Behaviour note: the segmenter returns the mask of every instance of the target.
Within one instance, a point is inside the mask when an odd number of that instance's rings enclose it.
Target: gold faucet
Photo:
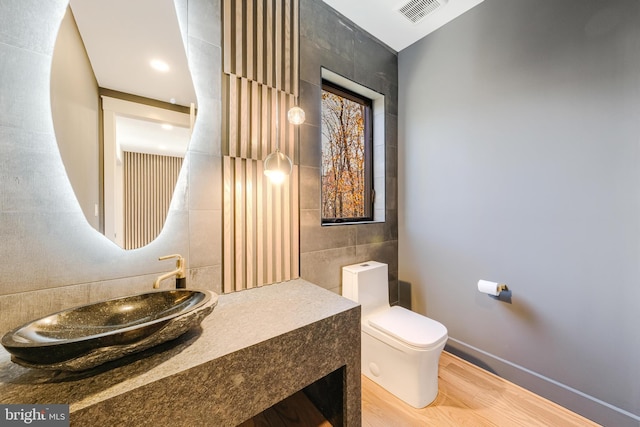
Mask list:
[[[173,258],[177,258],[176,263],[176,269],[170,272],[161,275],[154,281],[153,288],[158,289],[161,281],[165,279],[169,278],[175,275],[176,277],[176,288],[184,288],[185,286],[184,282],[185,274],[185,265],[184,259],[181,255],[177,254],[170,255],[159,257],[159,260],[164,260]]]

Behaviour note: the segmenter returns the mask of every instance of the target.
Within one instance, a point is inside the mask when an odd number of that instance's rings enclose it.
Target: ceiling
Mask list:
[[[398,52],[449,22],[485,0],[336,0],[322,0],[366,31]],[[440,5],[431,13],[427,15],[419,22],[414,24],[397,10],[409,3],[416,5]]]
[[[165,123],[161,123],[149,120],[143,120],[131,117],[121,116],[116,116],[116,138],[120,149],[126,151],[147,153],[168,156],[184,157],[188,147],[191,137],[191,132],[189,128],[177,126],[169,126]]]
[[[196,98],[188,66],[186,52],[173,0],[70,0],[70,5],[86,50],[99,86],[110,89],[185,106],[189,106],[191,102],[196,103]],[[149,64],[152,59],[161,59],[169,65],[169,70],[163,74],[152,69]]]

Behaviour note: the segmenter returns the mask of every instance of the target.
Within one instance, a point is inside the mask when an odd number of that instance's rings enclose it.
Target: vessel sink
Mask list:
[[[205,290],[176,289],[157,291],[106,300],[61,311],[30,322],[9,332],[2,337],[1,343],[12,356],[12,362],[28,367],[55,370],[78,371],[85,370],[176,338],[198,324],[213,311],[218,299],[215,293]]]

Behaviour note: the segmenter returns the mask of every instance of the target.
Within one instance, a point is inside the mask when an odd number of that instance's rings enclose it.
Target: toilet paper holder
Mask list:
[[[493,296],[499,296],[501,292],[505,291],[509,291],[508,287],[505,283],[500,283],[484,280],[479,280],[477,286],[479,291],[487,294]]]

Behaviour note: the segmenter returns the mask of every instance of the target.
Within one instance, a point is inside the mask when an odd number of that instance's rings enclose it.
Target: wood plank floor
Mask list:
[[[301,390],[293,395],[238,426],[239,427],[333,427],[323,416],[320,412],[311,402]]]
[[[405,403],[366,377],[362,376],[362,427],[412,427],[416,426],[457,427],[470,426],[474,427],[497,426],[501,427],[528,426],[578,427],[598,425],[558,405],[444,351],[440,359],[439,372],[439,392],[435,401],[425,408],[416,409]],[[241,427],[330,427],[330,425],[301,391],[241,425]]]
[[[416,409],[401,401],[369,379],[363,376],[362,383],[362,410],[364,427],[446,426],[471,426],[475,427],[492,426],[560,426],[565,427],[598,425],[558,405],[444,351],[440,359],[439,374],[439,392],[435,401],[425,408]]]

